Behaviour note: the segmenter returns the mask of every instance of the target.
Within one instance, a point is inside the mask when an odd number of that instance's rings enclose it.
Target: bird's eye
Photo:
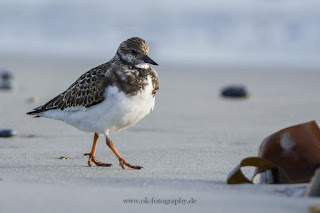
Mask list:
[[[131,49],[130,52],[133,54],[137,54],[137,51],[135,49]]]

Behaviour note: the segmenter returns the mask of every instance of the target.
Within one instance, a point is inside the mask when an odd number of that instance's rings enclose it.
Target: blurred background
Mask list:
[[[144,38],[152,48],[149,55],[159,63],[167,62],[184,63],[222,63],[271,65],[320,66],[320,0],[219,0],[163,0],[159,1],[137,0],[110,1],[96,0],[30,0],[26,1],[12,0],[0,0],[0,54],[40,55],[47,56],[89,58],[98,58],[104,61],[109,60],[114,54],[121,41],[133,36],[139,36]]]

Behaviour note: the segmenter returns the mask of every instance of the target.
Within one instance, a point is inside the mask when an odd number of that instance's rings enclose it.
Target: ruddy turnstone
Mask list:
[[[84,154],[89,156],[88,164],[90,167],[92,162],[99,166],[104,166],[108,167],[112,164],[103,163],[95,159],[96,144],[101,133],[105,135],[107,145],[117,157],[122,168],[125,166],[135,169],[141,169],[141,166],[135,166],[127,163],[115,148],[108,134],[113,131],[118,131],[135,124],[153,110],[155,102],[155,96],[156,92],[159,88],[157,73],[150,65],[159,65],[148,56],[149,48],[145,40],[137,37],[133,37],[121,43],[114,57],[108,62],[92,69],[85,73],[79,78],[64,92],[54,98],[43,105],[36,108],[32,111],[27,113],[36,117],[45,117],[63,121],[68,124],[86,132],[94,132],[94,138],[91,153]]]

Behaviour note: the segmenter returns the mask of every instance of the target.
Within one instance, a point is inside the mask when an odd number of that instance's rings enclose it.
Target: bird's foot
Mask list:
[[[119,158],[119,165],[124,169],[126,168],[123,166],[126,166],[133,169],[139,169],[144,168],[142,166],[138,166],[132,165],[126,162],[123,158]]]
[[[91,153],[87,153],[83,155],[85,156],[89,156],[88,165],[91,166],[91,161],[97,166],[107,167],[111,167],[113,165],[111,164],[103,163],[97,160],[96,161],[95,155],[94,157]]]

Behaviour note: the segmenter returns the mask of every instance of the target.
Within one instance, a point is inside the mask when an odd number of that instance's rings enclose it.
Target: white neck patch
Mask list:
[[[135,67],[143,69],[149,69],[150,67],[151,66],[147,63],[142,63],[135,65]]]

